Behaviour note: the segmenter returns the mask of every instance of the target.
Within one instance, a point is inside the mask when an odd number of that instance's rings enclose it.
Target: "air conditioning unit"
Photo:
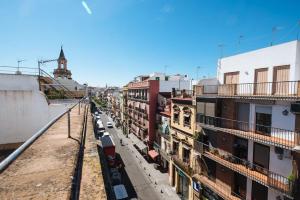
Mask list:
[[[300,113],[300,102],[296,102],[298,103],[292,103],[291,105],[291,109],[289,110],[293,113],[297,113],[295,114]]]

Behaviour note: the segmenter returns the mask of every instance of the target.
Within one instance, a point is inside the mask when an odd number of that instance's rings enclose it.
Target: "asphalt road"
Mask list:
[[[122,160],[125,165],[124,171],[122,173],[122,181],[125,186],[128,193],[130,199],[149,200],[157,200],[161,199],[157,192],[153,187],[149,179],[138,165],[139,165],[138,161],[136,160],[135,156],[126,146],[126,144],[122,146],[116,130],[115,128],[106,128],[106,122],[108,121],[108,117],[102,113],[101,120],[106,129],[112,136],[116,146],[116,152],[120,155]]]

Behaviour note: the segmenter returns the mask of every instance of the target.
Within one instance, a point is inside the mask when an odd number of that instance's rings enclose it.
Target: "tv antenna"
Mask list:
[[[23,61],[27,61],[24,59],[19,59],[18,61],[17,59],[18,66],[17,64],[17,69],[16,74],[21,75],[22,74],[20,70],[20,63],[25,62]]]

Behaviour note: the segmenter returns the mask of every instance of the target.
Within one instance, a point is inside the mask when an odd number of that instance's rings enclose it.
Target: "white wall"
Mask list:
[[[218,79],[222,85],[224,80],[224,73],[231,72],[240,71],[239,79],[240,83],[254,83],[254,70],[258,68],[268,68],[268,81],[272,82],[273,67],[276,66],[286,65],[290,65],[290,81],[299,80],[300,76],[299,71],[300,71],[299,60],[300,53],[299,42],[295,41],[290,42],[282,44],[256,50],[224,58],[220,60],[218,75]]]
[[[33,76],[21,75],[14,75],[0,74],[0,101],[1,105],[0,110],[0,144],[17,143],[25,141],[52,119],[56,116],[64,111],[68,105],[51,105],[49,106],[44,94],[39,91],[38,86],[37,78]]]
[[[170,80],[168,81],[160,80],[159,87],[159,92],[171,92],[172,90],[172,88],[178,89],[183,90],[181,89],[191,90],[192,88],[192,84],[191,80],[174,80],[176,81]]]

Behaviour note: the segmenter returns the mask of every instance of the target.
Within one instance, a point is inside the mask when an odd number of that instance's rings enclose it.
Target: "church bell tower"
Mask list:
[[[55,78],[72,79],[71,75],[72,75],[71,71],[67,69],[67,59],[65,57],[64,52],[62,46],[61,49],[58,60],[57,59],[58,65],[57,69],[55,69],[53,73]]]

